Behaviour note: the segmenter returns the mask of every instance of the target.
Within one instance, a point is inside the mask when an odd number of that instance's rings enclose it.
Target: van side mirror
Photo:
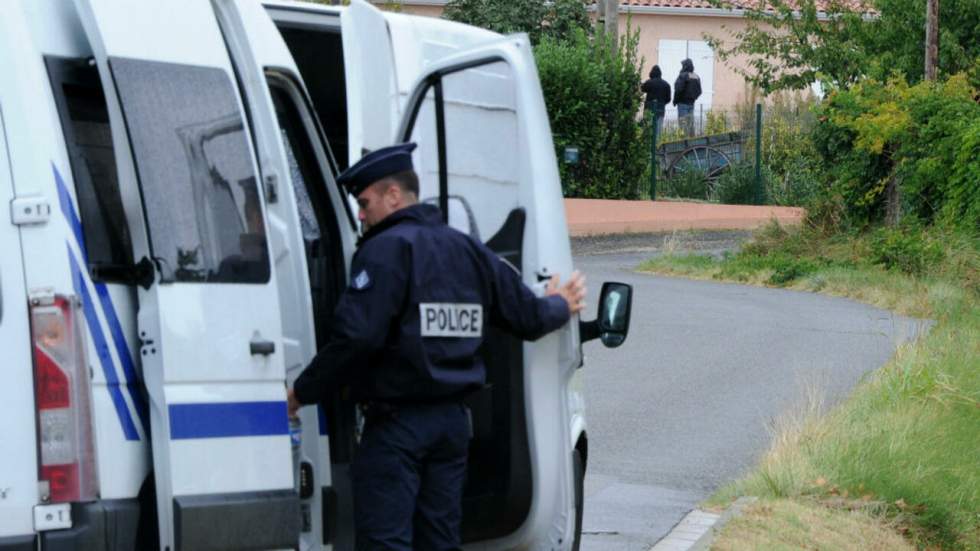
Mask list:
[[[620,346],[626,339],[629,329],[631,314],[632,286],[624,283],[614,282],[604,282],[601,290],[597,319],[589,322],[580,322],[580,334],[582,342],[599,338],[606,347],[613,348]]]

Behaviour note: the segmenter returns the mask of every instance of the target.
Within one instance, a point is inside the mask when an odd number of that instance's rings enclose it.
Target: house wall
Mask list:
[[[640,31],[639,53],[643,58],[642,74],[645,79],[654,64],[660,64],[659,42],[664,39],[699,41],[703,41],[705,34],[724,40],[727,47],[732,45],[731,32],[736,32],[746,27],[746,20],[734,17],[700,16],[635,13],[633,14],[620,14],[619,25],[621,37],[625,34],[628,24]],[[745,58],[734,59],[723,63],[715,53],[713,66],[714,86],[713,107],[727,109],[734,107],[745,97],[747,90],[745,81],[732,67],[746,67]],[[680,66],[667,66],[661,64],[664,79],[668,81],[673,89],[673,84],[680,71]],[[704,76],[702,72],[705,68],[699,68],[695,63],[695,72]]]
[[[621,37],[629,24],[640,31],[639,52],[644,61],[641,73],[645,79],[653,65],[660,63],[659,45],[662,39],[703,41],[706,34],[722,39],[728,46],[732,44],[731,33],[744,29],[747,24],[745,19],[738,17],[722,17],[711,15],[680,15],[627,11],[620,14],[619,23]],[[713,68],[714,84],[713,108],[730,109],[742,101],[748,91],[744,80],[732,67],[746,67],[745,57],[723,62],[715,55]],[[436,5],[413,5],[403,1],[402,12],[437,17],[441,15],[443,7]],[[672,86],[680,70],[679,66],[668,67],[661,65],[664,77]],[[702,75],[703,68],[695,66],[695,71]]]

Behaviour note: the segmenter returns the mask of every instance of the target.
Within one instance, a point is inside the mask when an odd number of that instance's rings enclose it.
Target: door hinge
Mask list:
[[[14,225],[46,224],[49,219],[51,212],[51,207],[46,197],[42,196],[27,196],[25,197],[16,197],[11,202],[11,220]]]
[[[36,289],[32,289],[29,293],[29,301],[31,306],[49,306],[54,304],[55,300],[55,291],[51,288],[40,288]]]

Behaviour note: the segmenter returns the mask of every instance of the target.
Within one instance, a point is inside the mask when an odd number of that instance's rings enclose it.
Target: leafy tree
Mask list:
[[[837,87],[847,88],[866,76],[885,81],[893,72],[901,73],[906,80],[915,83],[923,78],[923,48],[925,33],[925,9],[923,0],[865,0],[866,10],[856,11],[846,6],[842,0],[830,0],[823,13],[817,11],[816,0],[761,0],[756,7],[744,10],[748,25],[745,29],[729,33],[734,40],[734,46],[721,37],[706,36],[723,61],[746,55],[749,68],[739,71],[749,83],[768,93],[782,89],[802,89],[819,80]],[[940,72],[947,75],[967,70],[980,56],[980,3],[976,0],[942,0],[940,7]],[[717,7],[734,8],[730,0],[709,0]]]
[[[868,78],[849,89],[833,92],[817,110],[821,121],[814,134],[816,144],[833,182],[833,192],[842,196],[849,220],[861,225],[882,220],[886,187],[890,181],[899,181],[906,214],[927,223],[940,222],[974,231],[980,228],[980,186],[976,185],[980,170],[980,106],[975,99],[977,92],[962,72],[942,82],[925,81],[911,86],[897,75],[885,83]]]
[[[576,28],[588,31],[591,27],[585,4],[582,0],[449,0],[442,16],[448,19],[490,29],[502,33],[527,32],[533,44],[538,44],[544,36],[559,39],[569,39]]]
[[[564,194],[571,197],[638,199],[649,155],[649,135],[636,116],[640,109],[642,97],[639,87],[641,61],[638,54],[639,32],[629,31],[616,46],[610,43],[611,37],[601,33],[590,39],[583,30],[576,30],[567,41],[546,36],[534,50],[556,148],[560,159],[565,147],[574,146],[580,150],[580,162],[575,165],[560,164]]]

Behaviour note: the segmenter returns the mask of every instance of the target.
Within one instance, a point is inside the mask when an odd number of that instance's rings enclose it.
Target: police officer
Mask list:
[[[544,298],[536,297],[515,272],[480,242],[445,225],[436,206],[418,203],[419,183],[410,158],[416,144],[408,143],[375,150],[343,173],[338,180],[357,198],[364,235],[352,263],[350,285],[338,302],[330,338],[288,393],[291,416],[301,405],[319,403],[330,389],[346,385],[365,410],[366,423],[352,466],[357,550],[451,550],[460,548],[460,521],[470,427],[463,397],[485,384],[485,369],[477,353],[489,323],[525,339],[536,339],[560,327],[584,307],[584,279],[577,272],[561,287],[556,276],[549,283]]]

